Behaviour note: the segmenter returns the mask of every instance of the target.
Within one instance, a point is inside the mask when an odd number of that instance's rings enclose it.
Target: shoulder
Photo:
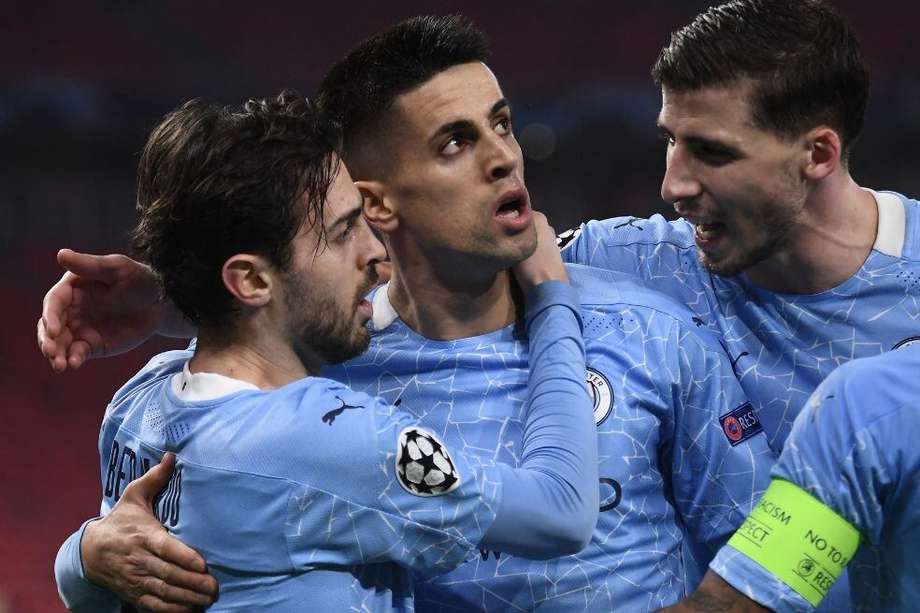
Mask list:
[[[108,409],[109,413],[144,391],[152,388],[169,379],[173,375],[182,371],[183,366],[194,354],[188,350],[176,350],[161,353],[151,358],[149,362],[120,388],[113,397]]]
[[[586,318],[607,317],[619,318],[625,312],[640,319],[649,333],[658,334],[665,328],[678,328],[680,339],[688,337],[698,342],[708,349],[722,351],[718,339],[688,307],[672,297],[651,287],[644,281],[628,274],[575,264],[566,264],[570,280],[577,291]]]
[[[655,215],[649,218],[639,218],[630,216],[609,218],[604,220],[591,220],[574,229],[561,233],[557,240],[561,249],[565,250],[578,243],[601,243],[605,246],[625,246],[638,244],[653,245],[668,243],[680,249],[693,248],[694,243],[692,226],[683,220],[669,221],[661,215]]]

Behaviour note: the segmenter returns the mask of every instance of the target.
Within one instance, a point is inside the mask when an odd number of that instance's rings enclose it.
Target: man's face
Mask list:
[[[740,84],[725,88],[713,88],[687,92],[673,92],[663,89],[663,103],[658,122],[662,135],[667,141],[667,166],[661,189],[662,199],[673,204],[676,212],[695,226],[695,238],[701,263],[716,274],[735,275],[769,258],[789,244],[805,204],[807,188],[799,166],[805,148],[796,142],[787,142],[772,133],[753,125],[746,86]]]
[[[394,160],[386,177],[387,190],[398,211],[401,226],[424,251],[427,258],[444,262],[474,262],[479,270],[491,273],[520,261],[532,253],[537,245],[528,196],[524,183],[522,151],[512,132],[511,110],[493,74],[484,64],[478,62],[454,66],[438,74],[418,88],[400,96],[395,101],[390,124],[397,126],[385,140],[392,149]]]
[[[326,363],[338,363],[362,353],[369,345],[369,333],[365,326],[372,315],[372,306],[363,298],[378,280],[373,266],[387,256],[383,246],[373,234],[363,216],[363,200],[344,165],[340,164],[336,177],[329,190],[324,209],[325,241],[320,237],[320,225],[305,223],[294,240],[291,265],[281,276],[289,328],[286,332],[303,360],[305,350],[317,354]]]

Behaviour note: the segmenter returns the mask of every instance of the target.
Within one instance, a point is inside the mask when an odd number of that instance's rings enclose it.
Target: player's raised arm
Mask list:
[[[139,345],[155,334],[178,337],[191,337],[195,332],[172,305],[161,300],[159,284],[150,268],[124,255],[91,255],[64,249],[57,254],[58,263],[68,272],[45,294],[41,317],[38,322],[37,339],[40,350],[55,371],[61,372],[69,368],[78,368],[88,359],[118,355]]]

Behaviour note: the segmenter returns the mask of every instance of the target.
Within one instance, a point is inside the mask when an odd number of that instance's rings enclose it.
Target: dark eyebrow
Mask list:
[[[451,122],[442,125],[432,136],[429,140],[434,141],[443,135],[458,132],[467,132],[472,131],[474,127],[472,122],[464,119]],[[510,102],[505,98],[501,98],[493,104],[489,111],[489,116],[493,115],[506,108],[510,110],[511,108]]]
[[[326,226],[326,232],[333,233],[341,225],[354,220],[362,214],[363,214],[363,198],[360,197],[356,206],[346,211],[340,215],[329,224]]]

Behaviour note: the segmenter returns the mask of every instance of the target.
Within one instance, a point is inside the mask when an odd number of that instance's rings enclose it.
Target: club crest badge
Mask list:
[[[920,345],[920,336],[914,336],[902,340],[893,346],[892,350],[906,348],[917,345]]]
[[[588,367],[586,375],[586,380],[588,389],[593,401],[594,416],[596,425],[600,425],[610,414],[612,409],[614,396],[612,387],[606,378],[598,371]]]

